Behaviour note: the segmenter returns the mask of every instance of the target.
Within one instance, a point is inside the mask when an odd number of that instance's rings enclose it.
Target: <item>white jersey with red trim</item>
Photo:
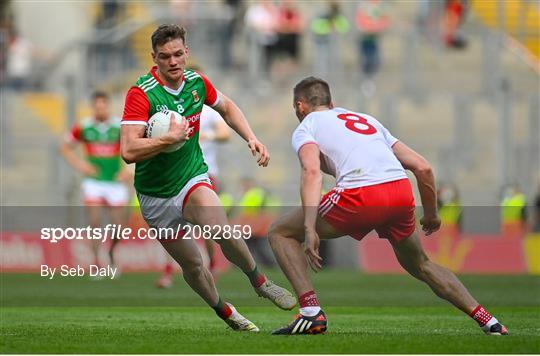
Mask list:
[[[202,150],[205,161],[208,166],[208,173],[212,176],[219,176],[219,169],[217,155],[218,147],[218,143],[213,140],[204,139],[199,142]],[[223,119],[219,113],[207,105],[203,105],[200,121],[200,131],[204,134],[214,134],[217,128],[215,128],[219,121]]]
[[[336,186],[347,189],[373,185],[407,178],[405,171],[392,150],[392,146],[398,141],[381,123],[371,116],[363,113],[357,113],[340,108],[313,112],[306,116],[294,132],[292,138],[292,144],[297,154],[303,145],[311,143],[317,144],[321,153],[321,169],[336,178]]]

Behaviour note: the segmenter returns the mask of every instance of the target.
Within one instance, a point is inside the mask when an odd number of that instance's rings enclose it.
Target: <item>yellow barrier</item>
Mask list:
[[[526,259],[528,268],[530,274],[540,275],[540,233],[534,233],[528,235],[525,239],[525,245],[524,243]]]

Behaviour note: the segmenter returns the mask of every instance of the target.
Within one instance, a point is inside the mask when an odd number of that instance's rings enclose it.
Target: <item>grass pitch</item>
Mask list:
[[[231,302],[246,316],[256,323],[262,331],[258,334],[237,333],[230,330],[179,278],[173,288],[161,291],[154,287],[155,274],[139,274],[123,275],[119,280],[91,281],[87,278],[66,277],[49,280],[33,275],[1,274],[0,352],[7,353],[300,353],[540,353],[540,278],[528,276],[462,276],[462,280],[480,302],[507,326],[511,335],[507,337],[490,337],[483,335],[474,322],[433,295],[429,288],[409,276],[383,275],[369,275],[348,271],[325,271],[314,276],[317,292],[329,319],[329,331],[326,335],[308,336],[270,336],[271,330],[288,323],[295,313],[282,311],[256,296],[241,273],[233,271],[222,276],[217,284],[223,298]],[[277,282],[288,285],[278,271],[269,271],[268,275]]]

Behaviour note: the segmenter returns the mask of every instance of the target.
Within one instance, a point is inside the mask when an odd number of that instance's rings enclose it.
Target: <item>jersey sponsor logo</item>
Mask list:
[[[86,150],[89,156],[96,157],[111,157],[118,156],[120,152],[120,145],[117,141],[116,143],[90,143],[86,144]]]
[[[190,124],[199,121],[200,119],[201,112],[194,114],[186,117],[186,119]]]

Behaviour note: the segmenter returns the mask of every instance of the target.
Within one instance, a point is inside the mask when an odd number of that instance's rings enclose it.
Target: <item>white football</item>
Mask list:
[[[175,120],[180,123],[184,120],[187,120],[183,116],[178,113],[174,111],[160,111],[156,113],[149,119],[148,124],[146,131],[146,137],[150,138],[159,137],[164,135],[169,131],[170,121],[170,117],[173,113]],[[172,144],[161,152],[173,152],[181,148],[186,142],[179,142],[181,143]]]

